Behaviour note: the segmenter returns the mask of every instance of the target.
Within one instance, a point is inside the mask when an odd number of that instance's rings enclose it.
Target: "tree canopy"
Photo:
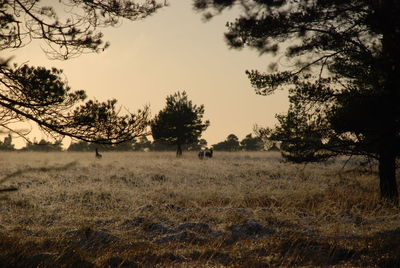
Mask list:
[[[241,142],[240,140],[240,146],[242,150],[249,151],[260,151],[264,149],[264,143],[261,138],[257,136],[255,137],[253,137],[251,133],[247,135],[246,136]]]
[[[50,70],[42,67],[32,67],[25,64],[11,66],[10,59],[0,59],[0,126],[25,138],[28,132],[15,129],[11,125],[16,122],[27,121],[33,121],[47,133],[60,137],[68,136],[89,142],[108,143],[121,143],[143,134],[148,124],[149,110],[145,107],[134,114],[127,112],[123,113],[116,105],[116,100],[111,100],[104,102],[90,100],[85,102],[86,96],[84,91],[71,91],[66,80],[62,75],[62,71],[55,68]],[[6,0],[0,2],[0,51],[14,50],[27,45],[33,40],[39,39],[47,43],[44,51],[49,57],[59,59],[66,59],[90,52],[99,52],[107,48],[109,44],[103,41],[103,34],[98,30],[103,27],[117,25],[122,18],[133,20],[142,19],[152,14],[163,5],[154,0],[138,1],[131,1],[101,0],[97,1],[69,0],[46,2],[38,0]]]
[[[238,151],[240,150],[240,146],[239,139],[235,134],[229,134],[225,140],[216,144],[212,145],[213,149],[217,151]]]
[[[167,96],[166,101],[166,107],[158,113],[151,122],[151,129],[154,142],[158,142],[177,146],[177,156],[182,155],[182,146],[197,143],[199,140],[203,131],[207,129],[210,124],[208,120],[203,121],[204,109],[204,105],[197,106],[193,104],[191,100],[188,99],[187,93],[184,91]]]
[[[120,22],[122,18],[133,20],[142,19],[152,14],[158,9],[162,7],[162,4],[155,0],[146,0],[142,1],[132,0],[96,0],[92,1],[82,0],[67,0],[53,1],[31,0],[2,0],[0,3],[0,50],[20,48],[28,44],[33,40],[40,39],[47,43],[46,54],[50,57],[60,59],[65,59],[80,55],[87,52],[101,52],[109,46],[109,42],[104,42],[103,35],[99,29],[110,26],[116,26]]]
[[[227,23],[228,30],[225,35],[228,45],[233,48],[253,47],[262,54],[269,53],[277,56],[277,60],[269,64],[269,73],[252,70],[246,72],[258,95],[270,95],[278,89],[289,89],[290,106],[287,114],[277,116],[279,123],[274,129],[260,129],[259,133],[282,142],[281,148],[284,157],[291,161],[301,162],[320,161],[339,155],[360,155],[376,158],[379,162],[379,170],[381,198],[398,203],[398,192],[395,174],[395,162],[400,153],[400,56],[398,48],[400,41],[400,21],[398,17],[400,10],[400,2],[393,0],[360,0],[352,1],[334,0],[322,1],[318,0],[308,1],[282,0],[278,1],[258,0],[194,0],[195,9],[204,11],[207,19],[237,4],[244,8],[244,12],[233,22]]]

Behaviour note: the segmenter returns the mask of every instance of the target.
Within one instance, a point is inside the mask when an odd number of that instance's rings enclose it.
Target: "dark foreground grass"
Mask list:
[[[226,244],[224,236],[213,241],[206,243],[193,242],[189,240],[185,242],[174,242],[163,245],[157,245],[143,241],[115,242],[106,242],[103,237],[90,228],[79,230],[75,239],[65,239],[58,241],[46,240],[40,243],[26,241],[25,237],[9,237],[4,235],[0,237],[0,267],[154,267],[158,266],[193,267],[217,267],[221,266],[242,267],[294,267],[299,266],[314,267],[318,266],[327,267],[400,267],[400,229],[388,232],[379,233],[370,237],[336,238],[327,238],[313,237],[297,233],[283,235],[275,235],[256,240],[246,239],[234,244]]]

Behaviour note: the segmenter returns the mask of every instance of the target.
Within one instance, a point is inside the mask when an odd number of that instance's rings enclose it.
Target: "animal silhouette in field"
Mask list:
[[[205,151],[205,157],[212,158],[213,156],[213,148],[211,148]]]
[[[198,155],[199,159],[204,159],[205,153],[206,152],[202,150],[198,152]]]
[[[208,158],[212,158],[213,156],[213,150],[212,148],[208,149],[207,148],[204,150],[202,150],[198,152],[198,155],[199,159],[204,159],[204,157]]]
[[[95,154],[96,158],[101,159],[102,157],[102,155],[98,152],[98,148],[95,149],[96,155]]]

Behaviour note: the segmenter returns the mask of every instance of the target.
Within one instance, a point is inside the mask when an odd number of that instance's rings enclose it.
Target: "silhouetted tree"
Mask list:
[[[0,68],[0,125],[22,136],[27,134],[20,131],[10,129],[9,124],[18,121],[30,120],[38,124],[46,132],[53,135],[69,136],[78,139],[90,142],[107,143],[118,143],[130,140],[144,132],[147,126],[148,118],[148,106],[136,114],[119,115],[119,111],[116,108],[116,100],[110,100],[106,102],[88,101],[78,106],[76,105],[85,101],[86,95],[84,91],[71,92],[65,81],[60,76],[63,71],[55,69],[50,70],[40,67],[36,68],[25,66],[17,68]]]
[[[42,67],[31,67],[25,64],[10,66],[9,59],[0,59],[0,126],[23,137],[28,134],[23,131],[18,131],[12,127],[12,123],[22,121],[33,121],[44,131],[54,135],[66,136],[90,142],[107,143],[119,143],[131,140],[144,132],[148,122],[148,108],[146,107],[135,114],[120,115],[114,99],[106,102],[90,101],[82,104],[86,97],[84,91],[71,92],[65,80],[61,78],[62,71],[54,68],[50,70]],[[74,0],[53,1],[27,0],[2,0],[0,4],[0,51],[19,48],[28,44],[34,39],[42,39],[49,45],[44,49],[48,57],[60,59],[65,59],[88,52],[100,52],[110,45],[103,42],[103,36],[99,29],[106,26],[114,26],[123,18],[134,20],[143,18],[155,12],[161,5],[152,0],[142,1],[108,0],[96,1]]]
[[[232,134],[231,134],[227,136],[226,140],[213,145],[211,146],[217,151],[238,151],[240,150],[240,146],[238,137],[236,135]]]
[[[398,204],[398,190],[396,180],[396,158],[400,153],[400,55],[398,47],[400,43],[400,2],[395,0],[365,0],[345,1],[341,0],[313,1],[285,1],[195,0],[195,8],[207,11],[208,18],[235,4],[245,7],[246,12],[235,21],[227,24],[229,30],[225,35],[229,45],[234,48],[252,47],[263,53],[280,53],[280,46],[284,40],[287,60],[294,58],[296,63],[290,68],[279,70],[280,66],[276,62],[270,65],[271,73],[261,73],[257,71],[246,71],[258,94],[269,95],[279,88],[290,88],[289,93],[290,106],[288,113],[277,117],[279,122],[275,129],[260,129],[261,134],[282,142],[281,149],[286,160],[298,162],[321,161],[339,155],[359,155],[373,157],[379,161],[380,192],[382,198]]]
[[[159,112],[157,116],[151,121],[151,128],[154,141],[167,144],[174,145],[177,147],[177,156],[182,155],[182,146],[194,143],[198,141],[203,131],[209,126],[209,120],[204,121],[202,120],[204,112],[204,105],[199,106],[192,104],[192,101],[188,100],[188,97],[185,91],[181,92],[178,92],[165,98],[167,102],[165,108]]]
[[[264,144],[261,138],[259,137],[252,137],[252,134],[248,134],[240,143],[241,148],[246,151],[260,151],[264,149]]]
[[[12,138],[11,134],[7,134],[9,135],[3,139],[5,140],[2,142],[0,142],[0,150],[7,151],[11,151],[15,150],[14,144],[12,144]]]

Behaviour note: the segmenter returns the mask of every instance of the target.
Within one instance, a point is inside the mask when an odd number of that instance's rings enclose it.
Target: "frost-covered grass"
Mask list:
[[[0,192],[0,266],[45,266],[88,267],[92,265],[104,267],[166,266],[203,267],[228,266],[259,267],[272,266],[381,266],[385,267],[400,266],[400,210],[379,201],[376,169],[360,168],[352,161],[343,168],[344,160],[323,164],[296,165],[281,162],[279,153],[258,152],[216,153],[213,159],[199,160],[195,153],[186,153],[178,160],[173,153],[103,153],[103,159],[95,159],[94,153],[64,153],[0,153],[0,188],[15,186],[19,189],[14,192]]]

